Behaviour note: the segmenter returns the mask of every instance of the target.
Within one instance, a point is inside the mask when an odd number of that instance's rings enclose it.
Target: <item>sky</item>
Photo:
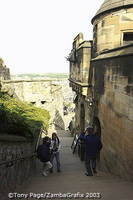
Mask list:
[[[92,28],[91,20],[97,11],[100,7],[104,0],[0,0],[0,5],[1,9],[0,14],[0,56],[4,61],[6,66],[10,68],[11,74],[30,73],[69,73],[69,64],[64,57],[67,57],[71,50],[73,40],[78,33],[83,32],[85,40],[92,40]]]

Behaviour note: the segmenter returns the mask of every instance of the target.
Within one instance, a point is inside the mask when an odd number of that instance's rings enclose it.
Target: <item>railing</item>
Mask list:
[[[84,141],[83,141],[79,139],[79,135],[77,134],[76,133],[72,143],[71,147],[73,154],[77,151],[76,150],[77,148],[78,155],[81,161],[84,161],[85,157],[85,145]]]
[[[78,141],[79,135],[77,134],[75,134],[71,147],[73,154],[75,153],[78,143],[79,139]]]

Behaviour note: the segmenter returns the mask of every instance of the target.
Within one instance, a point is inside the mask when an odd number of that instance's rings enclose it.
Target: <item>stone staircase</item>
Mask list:
[[[73,194],[77,194],[78,191],[79,193],[80,197],[76,198],[66,198],[69,199],[83,199],[81,196],[84,195],[87,199],[87,195],[91,194],[92,192],[94,196],[95,195],[101,194],[101,199],[108,200],[132,200],[133,198],[133,183],[119,179],[119,178],[101,171],[98,171],[98,175],[90,177],[85,176],[84,173],[85,171],[84,162],[81,162],[76,154],[73,155],[70,147],[73,139],[67,131],[65,131],[57,130],[57,134],[58,134],[61,140],[62,145],[61,152],[61,163],[62,173],[57,173],[55,169],[53,174],[49,174],[47,177],[43,177],[40,172],[41,172],[41,163],[38,162],[38,171],[37,175],[33,176],[30,185],[26,186],[21,189],[21,192],[27,194],[31,193],[40,194],[46,194],[46,192],[52,194],[59,193],[64,194],[68,193]],[[52,199],[59,199],[58,197],[54,198],[49,198]],[[26,199],[37,199],[35,198],[30,198],[30,197]],[[64,199],[65,198],[60,198],[60,199]],[[92,199],[93,198],[88,198],[88,199]],[[99,198],[94,198],[97,199]]]

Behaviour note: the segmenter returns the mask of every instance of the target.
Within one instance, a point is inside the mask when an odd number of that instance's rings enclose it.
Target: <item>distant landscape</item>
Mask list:
[[[19,80],[23,80],[28,79],[32,80],[37,79],[52,79],[50,78],[59,79],[68,78],[69,74],[68,76],[68,73],[50,73],[38,74],[34,73],[32,74],[29,73],[25,74],[21,74],[11,75],[11,79],[16,80],[16,79]]]

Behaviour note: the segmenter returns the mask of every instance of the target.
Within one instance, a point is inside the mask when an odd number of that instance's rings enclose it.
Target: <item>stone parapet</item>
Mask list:
[[[0,199],[3,200],[7,200],[9,196],[7,196],[9,192],[15,192],[15,189],[22,184],[34,173],[35,173],[36,165],[36,159],[34,155],[34,147],[33,143],[31,143],[27,142],[25,138],[21,137],[13,136],[4,135],[0,136],[0,180],[1,178],[0,185]]]
[[[118,11],[119,10],[125,8],[131,8],[133,7],[133,3],[132,0],[105,0],[101,6],[100,8],[95,15],[92,20],[92,24],[95,19],[100,17],[100,15],[102,15],[106,13],[112,12],[116,10]]]
[[[133,30],[132,26],[133,16],[133,4],[132,0],[126,1],[108,0],[107,2],[110,6],[115,5],[116,5],[115,9],[110,9],[111,13],[107,8],[107,12],[100,12],[100,15],[96,15],[93,19],[93,47],[94,57],[95,57],[100,54],[104,51],[123,46],[127,44],[132,44],[133,42]],[[119,4],[123,4],[123,8],[122,6],[118,7],[117,3]],[[128,6],[122,3],[123,2],[125,2]],[[106,6],[106,1],[105,4]]]

